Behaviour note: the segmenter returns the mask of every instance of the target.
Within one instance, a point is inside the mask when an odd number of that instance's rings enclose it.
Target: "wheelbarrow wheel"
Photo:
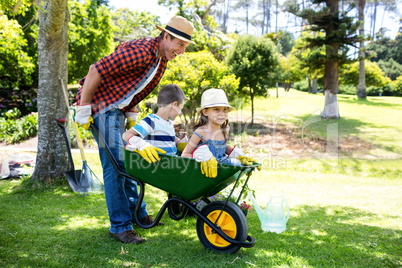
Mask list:
[[[222,210],[225,203],[224,201],[217,201],[209,204],[202,209],[201,213],[211,221],[215,223],[216,219],[219,217],[218,221],[216,222],[216,226],[232,239],[241,242],[245,242],[248,234],[248,227],[246,218],[240,208],[229,201],[223,211]],[[196,227],[198,236],[201,243],[206,249],[211,249],[217,252],[226,253],[233,253],[239,250],[240,247],[225,240],[215,232],[200,218],[197,219]],[[222,214],[220,216],[221,210]]]

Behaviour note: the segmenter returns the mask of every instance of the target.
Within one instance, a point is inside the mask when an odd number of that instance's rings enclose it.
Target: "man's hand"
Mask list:
[[[165,154],[167,153],[163,150],[154,146],[153,146],[138,136],[133,136],[128,139],[128,145],[125,146],[125,149],[131,151],[139,153],[143,159],[144,158],[148,163],[154,163],[160,160],[158,153]]]
[[[137,124],[138,116],[139,113],[137,112],[127,112],[125,113],[126,121],[126,130],[127,130],[133,127]]]
[[[200,146],[194,150],[193,155],[193,160],[194,158],[197,162],[201,162],[201,171],[204,176],[211,178],[215,178],[217,175],[217,166],[218,162],[210,151],[207,145],[206,144]]]
[[[91,104],[86,104],[88,105],[78,105],[76,109],[75,122],[82,126],[83,127],[88,130],[90,128],[90,124],[94,122],[92,117],[91,114]]]
[[[245,156],[245,155],[241,149],[236,146],[235,146],[230,153],[228,157],[229,158],[234,158],[238,159],[241,163],[243,165],[253,165],[254,162],[256,162],[256,160],[250,157]],[[260,172],[261,169],[261,166],[257,166],[257,168]]]

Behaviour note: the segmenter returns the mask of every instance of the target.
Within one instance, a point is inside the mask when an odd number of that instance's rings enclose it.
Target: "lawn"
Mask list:
[[[362,160],[361,164],[370,167],[363,173],[356,168],[349,174],[340,175],[338,171],[317,166],[313,168],[298,160],[290,170],[266,170],[253,174],[249,186],[256,191],[256,200],[263,208],[271,195],[281,194],[286,197],[289,203],[291,212],[286,232],[279,234],[261,231],[259,220],[254,210],[247,216],[250,235],[256,239],[256,245],[250,249],[242,249],[234,254],[219,254],[205,250],[199,242],[195,228],[196,218],[187,218],[178,222],[170,219],[166,213],[163,218],[166,225],[148,230],[135,229],[148,240],[144,245],[125,245],[107,236],[108,221],[104,195],[79,196],[70,191],[66,185],[44,188],[33,185],[21,187],[21,181],[0,181],[0,263],[2,267],[26,266],[77,267],[110,267],[114,266],[153,267],[326,267],[401,267],[402,211],[400,204],[402,196],[402,185],[401,176],[393,177],[381,176],[376,169],[378,162],[371,160]],[[165,198],[165,193],[148,186],[146,199],[150,211],[155,214]],[[401,173],[402,159],[394,162],[393,166],[400,175]],[[90,159],[93,167],[96,163],[95,159]]]
[[[290,208],[290,217],[285,233],[278,234],[262,231],[258,217],[254,209],[247,217],[249,232],[256,240],[255,246],[248,249],[244,248],[234,254],[220,254],[205,250],[199,242],[196,231],[196,219],[191,217],[178,221],[171,220],[166,212],[163,218],[165,226],[145,230],[133,227],[147,242],[140,245],[125,245],[108,236],[109,225],[105,198],[103,194],[82,197],[72,192],[66,182],[50,186],[34,184],[27,179],[23,181],[0,180],[0,267],[7,267],[322,267],[402,267],[402,159],[400,155],[402,144],[400,117],[402,98],[380,97],[357,102],[353,96],[339,95],[339,107],[342,118],[335,120],[319,120],[310,127],[310,134],[324,133],[328,124],[337,124],[339,137],[356,136],[379,146],[369,152],[377,158],[373,160],[366,157],[342,157],[335,159],[284,157],[283,165],[265,165],[263,170],[252,175],[248,186],[255,191],[256,201],[264,208],[272,195],[281,195],[287,198]],[[278,100],[273,90],[269,99],[256,98],[256,116],[263,120],[280,120],[287,124],[301,125],[312,117],[319,118],[317,110],[323,108],[324,96],[294,91],[286,93],[281,91]],[[152,187],[147,187],[146,200],[149,212],[155,215],[165,199],[166,193]],[[86,154],[90,166],[101,178],[101,169],[97,154]],[[249,106],[236,113],[246,119],[250,112]],[[79,154],[73,154],[77,169],[81,166]]]
[[[334,120],[324,120],[319,116],[324,107],[324,96],[321,94],[310,94],[292,89],[288,92],[284,92],[282,88],[279,89],[279,98],[276,98],[276,90],[270,90],[270,98],[257,97],[255,100],[255,112],[254,119],[277,123],[289,123],[300,127],[304,127],[307,134],[311,133],[326,137],[328,126],[336,128],[340,138],[344,138],[350,136],[358,137],[367,142],[376,144],[379,147],[374,148],[370,153],[377,156],[401,157],[402,147],[402,126],[401,122],[402,114],[402,98],[398,97],[369,97],[365,100],[358,100],[356,96],[346,95],[338,95],[338,105],[341,118]],[[240,116],[245,120],[251,121],[251,105],[245,105],[241,110],[237,110],[234,115]]]

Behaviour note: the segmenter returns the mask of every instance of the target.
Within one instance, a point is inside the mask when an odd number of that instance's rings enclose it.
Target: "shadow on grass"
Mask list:
[[[307,114],[298,117],[302,123],[300,127],[305,131],[311,131],[315,132],[319,134],[326,135],[329,128],[336,129],[341,137],[346,135],[353,134],[358,135],[364,132],[363,130],[369,128],[377,128],[378,125],[361,121],[362,120],[353,119],[345,117],[342,117],[338,119],[324,119],[319,115],[311,114]]]
[[[366,267],[396,267],[400,265],[401,240],[402,232],[398,230],[369,226],[371,220],[375,221],[383,217],[378,215],[350,207],[329,206],[321,207],[305,205],[292,209],[292,213],[285,232],[281,234],[263,232],[260,227],[260,222],[254,212],[249,219],[253,224],[251,231],[256,236],[256,252],[267,250],[267,255],[279,261],[270,265],[277,265],[286,263],[291,266],[301,262],[305,265],[317,266]],[[282,258],[283,253],[287,253]],[[246,253],[252,254],[252,251]]]
[[[379,108],[387,107],[392,108],[396,108],[400,107],[400,104],[394,103],[385,102],[379,99],[371,99],[373,98],[367,99],[358,99],[357,97],[353,98],[345,96],[339,96],[338,94],[338,98],[339,102],[341,102],[353,104],[366,105],[371,106],[375,106]]]

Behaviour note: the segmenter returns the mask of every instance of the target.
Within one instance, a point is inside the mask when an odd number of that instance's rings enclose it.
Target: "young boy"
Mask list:
[[[181,113],[184,103],[187,99],[180,87],[174,84],[170,84],[163,87],[158,94],[157,102],[158,110],[156,114],[150,114],[143,119],[135,126],[123,133],[122,138],[129,144],[124,147],[128,150],[137,152],[149,163],[158,161],[159,157],[157,152],[170,155],[176,155],[177,151],[176,145],[179,140],[175,135],[174,127],[172,121]]]

